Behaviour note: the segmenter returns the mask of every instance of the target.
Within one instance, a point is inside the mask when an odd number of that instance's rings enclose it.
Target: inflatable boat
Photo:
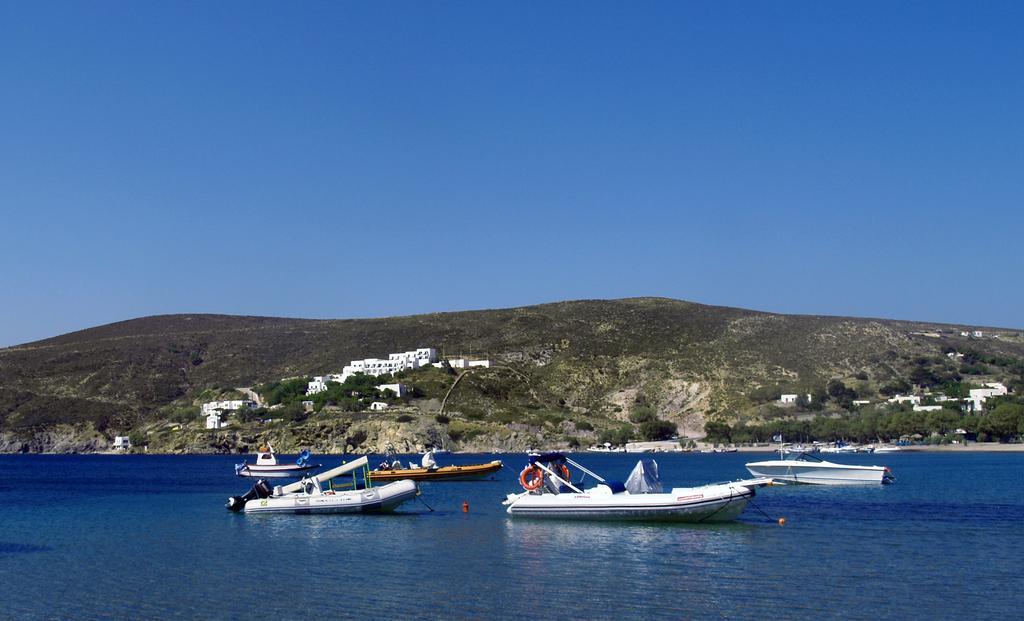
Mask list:
[[[309,476],[289,485],[272,487],[265,479],[259,479],[249,492],[242,496],[229,497],[226,507],[231,511],[250,513],[323,513],[390,512],[403,503],[416,497],[419,491],[413,480],[401,480],[375,487],[367,476],[368,462],[366,456],[315,476]],[[351,481],[340,478],[351,474]]]

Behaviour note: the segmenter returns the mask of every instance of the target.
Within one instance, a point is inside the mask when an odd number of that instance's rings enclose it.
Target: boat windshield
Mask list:
[[[823,460],[811,454],[804,452],[799,452],[795,453],[785,453],[783,456],[783,460],[790,461],[799,461],[822,462]]]

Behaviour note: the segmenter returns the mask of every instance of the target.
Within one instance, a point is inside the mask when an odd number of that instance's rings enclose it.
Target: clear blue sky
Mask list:
[[[6,2],[0,8],[0,345],[10,345],[117,320],[153,314],[196,312],[338,318],[514,306],[567,299],[652,295],[780,312],[864,316],[1022,327],[1024,208],[1024,3],[990,2],[425,3],[129,2]]]

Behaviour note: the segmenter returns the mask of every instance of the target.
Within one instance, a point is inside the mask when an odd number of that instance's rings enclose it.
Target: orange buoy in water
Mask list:
[[[462,503],[462,511],[468,513],[469,509],[469,505],[467,500]]]
[[[784,518],[780,518],[778,519],[778,523],[780,526],[784,526],[786,523],[786,519]]]

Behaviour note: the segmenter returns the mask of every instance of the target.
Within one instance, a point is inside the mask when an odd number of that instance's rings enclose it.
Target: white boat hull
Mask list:
[[[388,512],[417,495],[416,483],[407,479],[380,486],[359,490],[327,491],[308,494],[303,491],[260,499],[253,499],[246,502],[243,511],[247,513],[347,513],[370,512]]]
[[[236,475],[241,477],[264,478],[297,478],[302,476],[306,472],[312,469],[319,467],[319,465],[300,466],[294,464],[290,465],[285,465],[263,466],[251,464],[246,464],[245,466],[236,470]]]
[[[675,488],[669,493],[634,494],[602,492],[600,487],[582,493],[540,494],[525,493],[509,497],[507,512],[516,517],[596,520],[628,520],[694,522],[724,522],[736,519],[755,495],[755,488],[771,482],[765,479],[689,488]]]
[[[792,460],[773,460],[745,464],[752,476],[772,478],[777,481],[804,484],[835,485],[868,485],[885,483],[891,475],[887,476],[888,469],[882,466],[863,466],[840,464],[825,461],[815,462]]]

